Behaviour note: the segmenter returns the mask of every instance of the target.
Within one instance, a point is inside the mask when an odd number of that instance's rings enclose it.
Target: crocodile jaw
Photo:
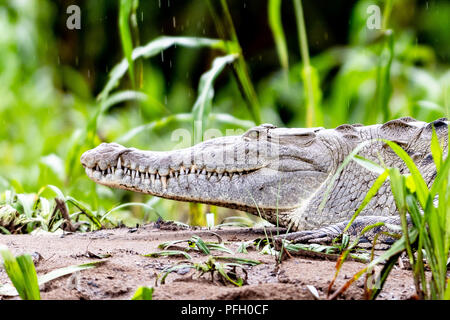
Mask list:
[[[284,160],[268,155],[258,157],[253,161],[248,161],[248,153],[252,153],[252,144],[247,145],[245,160],[219,166],[218,158],[227,152],[236,155],[235,148],[242,143],[242,138],[239,136],[214,139],[186,149],[164,152],[143,151],[132,148],[126,148],[115,143],[103,144],[83,154],[81,161],[89,178],[102,185],[149,194],[169,199],[204,203],[237,209],[253,213],[259,212],[264,217],[273,217],[269,212],[280,211],[291,211],[298,207],[327,177],[329,173],[317,171],[311,164],[302,162],[301,170],[283,171],[293,161],[291,156]],[[263,148],[259,145],[254,148],[266,150],[267,144]],[[303,189],[298,186],[309,186]]]

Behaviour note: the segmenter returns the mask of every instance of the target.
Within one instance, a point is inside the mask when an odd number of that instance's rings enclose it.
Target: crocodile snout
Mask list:
[[[104,170],[108,167],[116,164],[119,155],[123,153],[128,150],[128,149],[116,143],[103,143],[95,148],[87,151],[82,155],[80,160],[83,167],[88,168],[93,168],[97,166],[102,170]]]

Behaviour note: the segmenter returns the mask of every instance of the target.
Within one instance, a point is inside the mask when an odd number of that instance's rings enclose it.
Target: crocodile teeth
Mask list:
[[[166,189],[167,187],[167,176],[161,176],[161,181],[163,189]]]
[[[94,171],[93,175],[96,180],[97,178],[97,180],[101,178],[101,174],[100,171]]]
[[[128,173],[128,169],[126,166],[124,169],[124,174],[126,175]]]
[[[218,173],[218,178],[220,181],[221,177],[222,179],[223,173]]]
[[[122,165],[121,164],[121,159],[119,156],[117,164],[117,169],[121,169]]]
[[[152,185],[153,184],[155,183],[155,174],[151,174],[150,177]]]
[[[115,176],[120,179],[122,178],[123,174],[123,170],[121,169],[117,169],[115,172]]]
[[[212,175],[212,173],[210,172],[207,173],[207,178],[209,179]]]

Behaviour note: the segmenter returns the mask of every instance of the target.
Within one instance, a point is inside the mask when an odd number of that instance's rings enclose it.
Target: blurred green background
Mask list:
[[[325,126],[334,127],[344,123],[377,124],[400,116],[410,116],[427,122],[448,116],[450,90],[450,1],[386,0],[386,1],[174,1],[169,0],[136,1],[137,0],[47,1],[47,0],[0,0],[0,232],[28,232],[37,228],[55,231],[55,197],[64,198],[72,219],[87,223],[81,229],[96,228],[95,219],[105,225],[133,225],[157,219],[157,215],[198,225],[204,212],[219,210],[216,220],[218,224],[225,215],[237,215],[229,210],[187,204],[119,190],[113,190],[93,183],[85,175],[78,158],[84,151],[102,142],[118,141],[127,146],[162,151],[180,147],[180,141],[171,137],[177,127],[192,131],[194,118],[204,120],[205,128],[216,128],[224,135],[227,129],[245,129],[262,121],[285,127]],[[179,43],[164,48],[153,42],[155,51],[133,61],[114,87],[106,88],[115,66],[131,58],[131,48],[145,46],[162,36],[178,37]],[[213,80],[213,88],[202,102],[200,96],[206,90],[199,79],[206,79],[216,57],[226,56],[235,60],[208,79]],[[71,13],[66,13],[70,4],[80,8],[81,29],[70,30],[66,24]],[[368,12],[369,5],[377,5],[381,10],[381,29],[368,29],[367,22],[372,13]],[[200,38],[219,39],[220,41],[199,46]],[[24,229],[11,227],[15,223],[26,226]],[[200,110],[196,105],[203,102],[206,109]],[[193,42],[186,47],[181,39]]]

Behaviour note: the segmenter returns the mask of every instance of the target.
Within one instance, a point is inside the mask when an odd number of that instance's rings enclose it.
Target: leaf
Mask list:
[[[133,46],[130,28],[129,20],[131,12],[133,5],[133,0],[120,0],[119,21],[119,28],[121,40],[125,58],[128,62],[130,79],[132,83],[133,88],[135,88],[134,63],[132,57]]]
[[[97,228],[101,229],[102,228],[102,224],[101,223],[97,218],[93,212],[85,205],[81,203],[81,202],[70,196],[69,195],[66,199],[66,202],[72,204],[82,211],[94,224]]]
[[[260,261],[236,257],[219,256],[215,256],[214,259],[216,260],[220,260],[231,261],[235,263],[242,264],[246,264],[254,266],[263,263]]]
[[[307,289],[308,289],[315,299],[320,300],[320,298],[319,294],[317,290],[314,286],[310,285],[306,285]]]
[[[36,197],[34,194],[18,194],[16,195],[17,199],[17,202],[22,205],[23,211],[23,212],[27,218],[32,218],[33,214],[33,208],[35,203]]]
[[[446,285],[446,289],[444,295],[444,300],[450,300],[450,278],[448,279],[447,280]]]
[[[194,235],[195,236],[192,236],[191,240],[188,241],[191,242],[201,251],[205,254],[210,254],[210,250],[204,241],[199,237]]]
[[[330,300],[336,299],[339,295],[343,293],[349,286],[363,275],[366,271],[371,269],[378,264],[388,260],[392,257],[405,250],[406,247],[404,235],[400,240],[396,241],[389,249],[373,260],[362,269],[358,272],[349,280],[337,290],[333,294],[330,298]],[[413,230],[409,236],[411,243],[415,241],[418,235],[417,230]]]
[[[214,95],[213,85],[214,81],[228,63],[229,64],[234,61],[238,56],[235,54],[225,56],[216,58],[213,62],[211,69],[203,74],[201,77],[198,90],[199,91],[197,99],[192,110],[194,125],[194,144],[201,142],[203,136],[203,132],[206,128],[206,121],[208,116],[211,111],[212,100]],[[199,124],[200,126],[200,132],[197,131]]]
[[[362,157],[356,154],[353,158],[352,160],[368,170],[379,175],[381,175],[385,170],[383,167],[373,161]]]
[[[112,209],[108,211],[100,218],[99,222],[101,222],[109,215],[113,212],[119,210],[120,210],[126,207],[133,206],[138,206],[143,207],[152,211],[156,213],[158,217],[162,219],[162,218],[156,210],[151,206],[147,204],[143,203],[133,202],[128,202],[130,203],[125,203],[115,207]]]
[[[143,101],[147,100],[148,96],[141,92],[130,90],[123,90],[125,91],[120,91],[113,94],[104,100],[100,103],[95,114],[89,121],[86,128],[86,132],[88,137],[88,141],[92,142],[95,136],[97,130],[97,126],[100,118],[109,108],[119,103],[132,100]]]
[[[33,261],[29,255],[22,255],[15,258],[6,246],[0,246],[0,253],[3,258],[3,262],[5,270],[13,285],[7,285],[0,287],[0,295],[20,295],[21,299],[26,300],[40,300],[40,293]],[[7,294],[12,292],[14,294]]]
[[[192,264],[179,264],[181,265],[177,265],[170,267],[169,267],[163,270],[164,274],[161,279],[160,282],[161,284],[165,284],[165,280],[170,273],[176,271],[180,269],[189,268],[194,268],[196,267]]]
[[[232,253],[234,252],[224,246],[223,244],[211,243],[206,243],[207,247],[211,250],[222,251],[230,254],[234,254]]]
[[[433,124],[432,129],[432,136],[431,143],[430,147],[434,162],[435,162],[436,168],[438,172],[440,168],[442,161],[442,150]]]
[[[50,189],[58,196],[56,197],[62,200],[65,200],[65,197],[62,191],[57,187],[53,185],[47,185],[43,187],[41,187],[41,188],[38,192],[37,196],[39,197],[48,187]]]
[[[78,265],[74,265],[58,269],[53,270],[46,274],[37,278],[38,287],[46,283],[58,278],[75,272],[93,268],[97,266],[106,262],[105,260],[97,261]],[[18,294],[16,289],[10,285],[5,285],[0,288],[0,295],[11,296],[19,295]]]
[[[186,47],[198,48],[203,47],[208,47],[212,49],[218,49],[225,52],[226,44],[224,41],[215,39],[191,37],[176,37],[162,36],[148,43],[147,45],[135,48],[132,53],[132,60],[134,61],[140,57],[149,58],[154,56],[174,45],[178,45]],[[129,65],[127,59],[124,59],[113,68],[109,74],[109,80],[101,92],[98,96],[98,100],[105,100],[113,88],[116,87],[119,81],[128,69]]]
[[[359,214],[365,207],[376,194],[380,188],[387,178],[389,173],[390,172],[386,169],[375,181],[367,193],[363,200],[361,204],[353,215],[349,222],[343,231],[343,233],[345,233]]]
[[[324,207],[327,200],[328,196],[332,189],[336,180],[340,175],[343,170],[348,164],[358,153],[360,151],[365,147],[370,144],[378,140],[374,139],[371,139],[363,142],[356,146],[352,151],[344,160],[338,168],[328,183],[328,186],[326,190],[322,199],[323,199],[319,207],[319,211],[323,210]]]
[[[281,15],[281,8],[282,0],[269,0],[268,7],[268,11],[269,25],[273,34],[275,42],[280,63],[283,69],[287,71],[289,67],[287,46],[285,36],[283,29]]]
[[[187,252],[179,250],[163,250],[165,251],[156,252],[143,255],[143,256],[147,257],[151,257],[155,258],[163,256],[182,256],[189,260],[192,260],[192,258]]]
[[[154,291],[153,287],[148,287],[142,286],[138,288],[135,293],[131,299],[132,300],[152,300],[152,296]]]
[[[418,196],[418,200],[424,208],[426,205],[427,196],[429,191],[427,185],[424,180],[420,172],[414,162],[411,158],[399,145],[394,142],[388,140],[382,139],[385,143],[389,145],[394,152],[404,161],[408,168],[415,182],[417,189],[416,193]]]

